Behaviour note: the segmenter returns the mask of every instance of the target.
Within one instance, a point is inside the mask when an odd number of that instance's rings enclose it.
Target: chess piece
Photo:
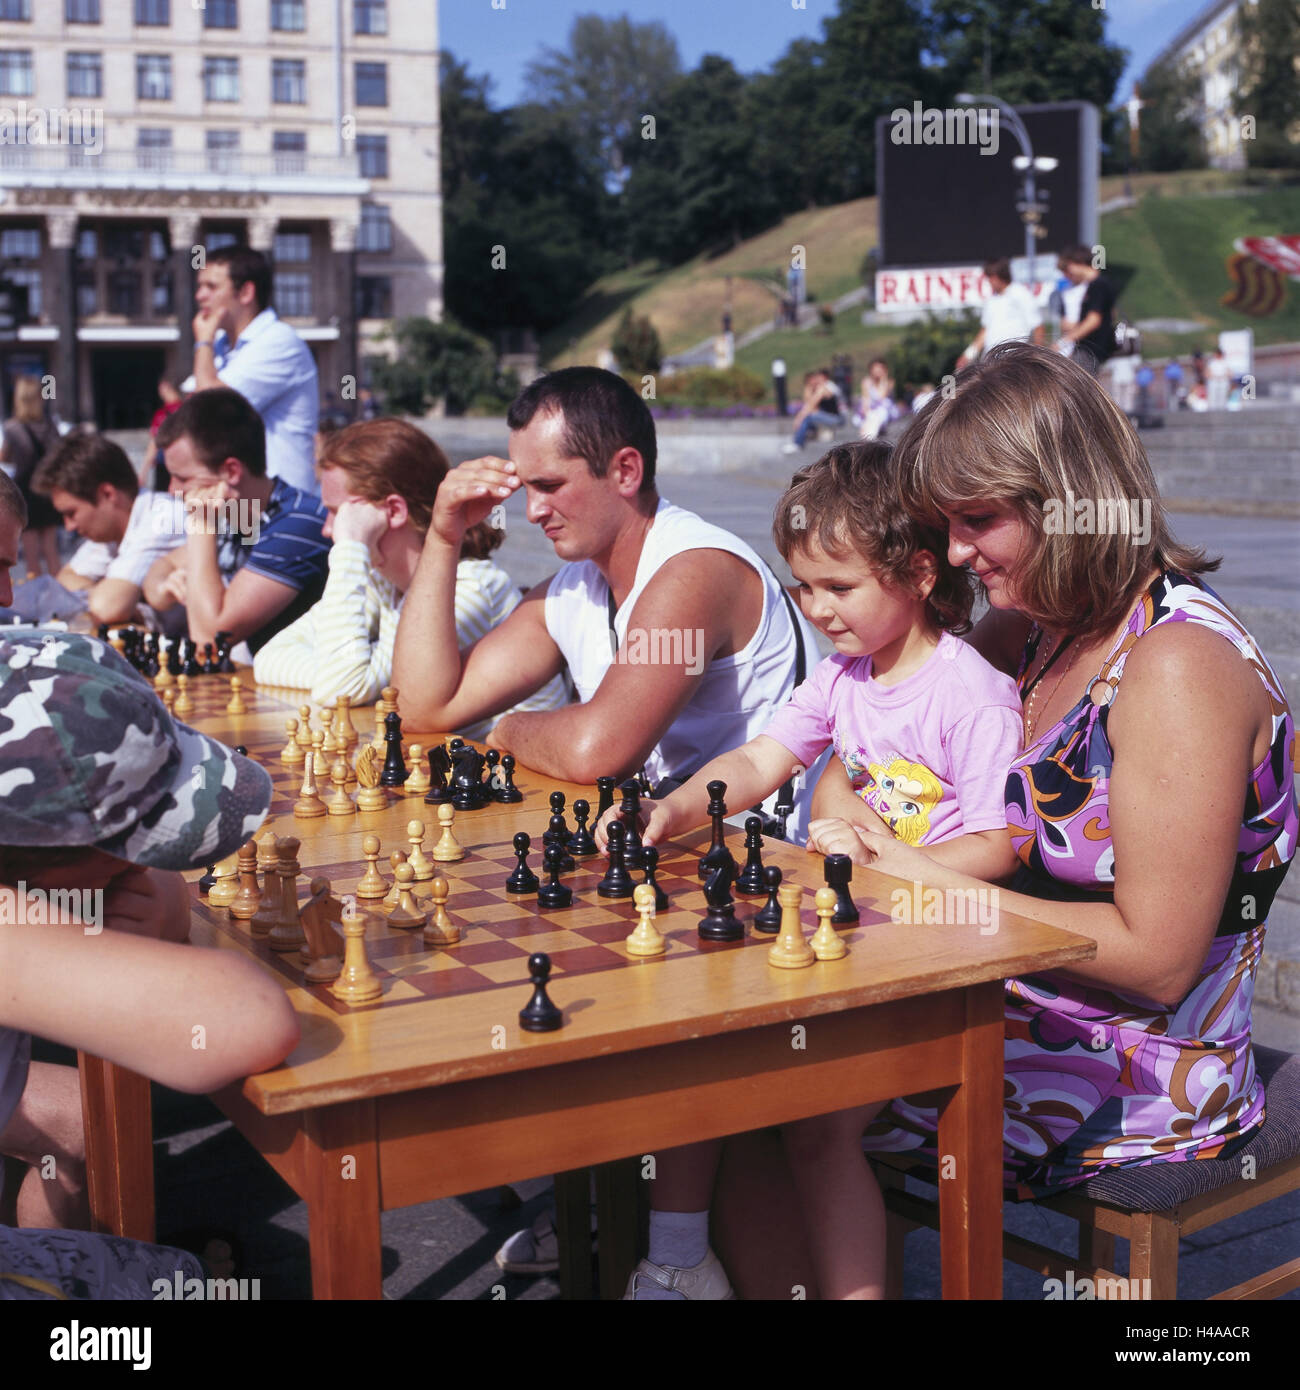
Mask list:
[[[231,650],[233,634],[227,631],[219,631],[215,635],[217,654],[217,673],[225,675],[233,675],[237,671],[231,655]]]
[[[250,838],[240,848],[237,853],[239,889],[229,906],[230,916],[244,920],[251,919],[257,910],[260,900],[260,893],[257,875],[257,863],[258,847],[256,841]]]
[[[372,743],[360,750],[356,762],[356,773],[359,789],[357,800],[358,809],[365,812],[386,810],[388,803],[388,794],[379,783],[381,772],[378,752]]]
[[[778,895],[778,891],[783,879],[782,871],[778,866],[770,865],[764,869],[765,888],[768,894],[768,901],[752,920],[752,925],[756,931],[774,935],[779,932],[781,920],[781,911]]]
[[[297,733],[297,742],[304,755],[313,748],[313,732],[311,726],[311,711],[309,705],[304,705],[299,707],[300,724]]]
[[[597,894],[603,897],[624,898],[633,896],[635,885],[627,868],[625,854],[626,828],[620,821],[612,821],[609,826],[607,842],[608,866],[606,873],[597,885]]]
[[[203,674],[210,675],[217,673],[217,666],[214,647],[213,643],[209,642],[204,644],[203,651],[204,653]]]
[[[174,707],[176,695],[176,690],[174,686],[166,688],[162,693],[162,702],[169,716],[174,716]]]
[[[620,819],[625,829],[625,864],[628,869],[639,869],[641,865],[641,855],[642,847],[639,832],[639,809],[640,787],[636,779],[629,779],[622,783],[620,789],[623,795],[619,810]]]
[[[412,743],[410,753],[411,760],[408,777],[405,787],[406,794],[423,796],[430,790],[431,784],[430,775],[425,766],[423,745],[416,743]]]
[[[383,993],[378,979],[370,966],[365,947],[366,921],[354,908],[343,911],[342,928],[345,945],[344,963],[341,975],[331,987],[331,992],[342,1001],[350,1005],[356,1005],[378,999]]]
[[[614,790],[616,783],[616,779],[612,777],[599,777],[596,782],[598,793],[598,803],[594,819],[598,825],[607,811],[611,809],[614,803]]]
[[[648,886],[653,889],[656,912],[668,911],[669,901],[667,895],[657,882],[657,871],[659,859],[659,850],[653,846],[644,846],[642,852],[642,864],[645,875],[643,886]],[[633,895],[635,902],[635,891]]]
[[[449,888],[447,880],[442,875],[435,875],[430,884],[432,911],[423,934],[424,944],[432,946],[451,946],[459,943],[462,935],[461,928],[453,922],[446,910]]]
[[[860,914],[849,893],[849,885],[852,877],[853,861],[847,854],[831,854],[824,858],[824,876],[826,884],[836,891],[836,906],[832,921],[836,926],[859,923]]]
[[[202,669],[197,659],[197,648],[192,639],[185,637],[182,642],[184,650],[184,656],[181,673],[189,677],[195,677],[202,674]]]
[[[471,747],[463,744],[450,753],[453,769],[450,803],[459,811],[470,811],[479,809],[488,804],[489,794],[481,779],[485,762],[484,757]]]
[[[400,899],[400,886],[396,877],[396,870],[399,865],[406,862],[406,852],[401,850],[395,850],[390,855],[390,863],[394,876],[394,880],[381,905],[387,910],[396,907]]]
[[[538,889],[538,905],[546,909],[557,909],[566,908],[572,905],[573,897],[573,890],[560,882],[560,874],[563,869],[566,858],[565,852],[558,844],[552,843],[545,851],[543,858],[544,867],[549,875],[549,881]]]
[[[495,801],[504,804],[515,804],[523,801],[524,796],[514,784],[514,773],[516,765],[516,760],[512,754],[507,753],[501,757],[501,766],[503,777],[502,787],[495,795]]]
[[[563,1026],[563,1014],[549,998],[546,987],[550,976],[551,962],[548,955],[539,952],[529,956],[528,967],[533,992],[529,1002],[519,1013],[519,1024],[525,1031],[536,1032],[553,1031]]]
[[[309,902],[302,908],[301,919],[306,940],[300,952],[305,964],[304,978],[308,983],[319,984],[329,983],[337,979],[342,970],[343,940],[333,924],[342,922],[342,905],[332,895],[330,881],[322,876],[311,880]]]
[[[359,741],[359,734],[351,720],[351,696],[339,695],[336,702],[335,730],[336,739],[340,740],[345,750],[350,751]]]
[[[208,893],[209,906],[229,908],[237,896],[239,887],[237,855],[232,855],[216,864],[214,871],[214,881]]]
[[[373,742],[378,751],[384,748],[386,728],[385,720],[388,713],[396,712],[398,690],[390,686],[382,688],[380,698],[374,706],[375,730]]]
[[[504,774],[500,769],[500,754],[498,750],[490,748],[484,754],[486,774],[486,784],[490,798],[495,799],[497,792],[504,787]]]
[[[160,669],[159,673],[153,679],[153,683],[155,690],[160,696],[163,691],[173,685],[173,677],[164,664]]]
[[[513,838],[513,848],[518,864],[505,883],[505,892],[518,895],[535,893],[539,887],[539,881],[536,875],[528,865],[527,858],[531,845],[531,840],[527,833],[519,832]]]
[[[304,754],[304,776],[298,800],[294,803],[293,814],[296,819],[312,819],[324,816],[328,813],[325,804],[319,797],[316,779],[315,760],[315,749],[324,737],[318,730],[314,737],[316,743],[311,751]]]
[[[298,720],[291,718],[286,721],[286,730],[289,740],[280,755],[280,761],[289,766],[296,765],[305,761],[305,754],[298,741],[297,734],[299,727]]]
[[[374,835],[366,835],[361,843],[367,869],[355,888],[355,897],[367,900],[382,899],[388,891],[388,885],[379,871],[377,863],[381,847],[378,837]]]
[[[567,849],[569,833],[562,814],[557,812],[550,817],[547,830],[543,836],[543,843],[546,849],[555,848],[559,853],[559,868],[565,872],[572,872],[576,867],[576,862]],[[552,808],[556,805],[555,797],[559,797],[561,806],[563,801],[563,793],[552,793]]]
[[[569,837],[567,847],[569,853],[578,858],[591,857],[599,853],[594,836],[589,828],[590,805],[587,800],[579,798],[574,801],[573,808],[576,828]]]
[[[189,677],[183,673],[177,679],[178,691],[173,713],[183,718],[193,711],[194,704],[188,688]]]
[[[706,879],[704,891],[707,905],[705,918],[699,922],[698,931],[699,939],[711,941],[743,941],[743,924],[735,917],[734,902],[729,891],[737,870],[734,861],[729,857],[715,868]]]
[[[181,644],[173,639],[168,645],[167,649],[166,670],[173,681],[183,670],[181,658]]]
[[[414,873],[409,861],[396,865],[395,876],[398,888],[398,903],[389,914],[388,919],[389,926],[400,929],[424,929],[428,919],[427,915],[420,910],[415,900],[412,886],[414,879]]]
[[[206,897],[216,881],[215,873],[216,865],[206,865],[205,872],[199,879],[197,884],[200,895]]]
[[[700,878],[706,878],[725,862],[731,864],[734,876],[735,861],[725,842],[725,820],[727,809],[725,801],[726,783],[718,780],[709,782],[706,787],[710,799],[707,808],[707,814],[712,818],[712,839],[710,848],[699,861],[698,870]]]
[[[439,805],[450,800],[451,793],[448,787],[447,778],[451,771],[451,762],[445,746],[440,744],[430,749],[428,756],[428,768],[429,786],[424,799],[426,805]]]
[[[333,729],[335,710],[329,706],[324,706],[321,711],[320,718],[324,734],[323,751],[328,759],[340,749]]]
[[[242,696],[243,681],[236,675],[230,679],[231,696],[225,708],[225,714],[230,715],[241,715],[248,712],[248,707]]]
[[[626,946],[629,954],[638,957],[651,957],[664,954],[666,947],[664,938],[655,925],[655,890],[647,882],[637,886],[633,895],[634,903],[640,915],[637,927],[627,939]]]
[[[457,862],[465,858],[465,851],[456,839],[452,829],[456,814],[453,806],[445,804],[437,808],[438,819],[442,830],[441,836],[432,853],[432,860],[437,863]]]
[[[827,886],[817,890],[814,898],[819,924],[810,943],[810,947],[818,961],[839,960],[846,955],[848,948],[836,932],[832,924],[837,906],[837,896],[835,888]]]
[[[317,780],[326,779],[330,776],[330,767],[325,756],[324,750],[325,728],[314,731],[312,738],[312,756],[315,773]]]
[[[416,881],[427,881],[433,878],[435,873],[434,862],[424,854],[422,847],[426,829],[423,822],[413,819],[406,825],[406,834],[411,847],[407,861],[411,867]]]
[[[297,856],[301,841],[293,837],[283,837],[277,841],[278,860],[277,871],[281,882],[282,898],[280,919],[271,927],[267,943],[273,951],[284,952],[296,950],[304,943],[305,935],[300,924],[297,894],[297,879],[301,871]]]
[[[747,852],[745,865],[736,878],[735,891],[747,896],[762,895],[765,891],[764,866],[762,860],[762,819],[755,814],[745,820],[745,847]]]
[[[393,710],[384,716],[385,732],[384,736],[385,750],[385,758],[379,784],[387,788],[400,788],[404,785],[409,776],[403,752],[400,716]]]
[[[335,757],[330,776],[332,785],[334,790],[326,805],[328,815],[333,816],[351,815],[356,813],[357,807],[347,792],[347,761],[344,753],[341,749]]]
[[[797,885],[783,883],[777,891],[782,911],[780,931],[777,939],[769,949],[768,958],[772,966],[786,969],[801,968],[812,965],[816,957],[803,935],[800,919],[800,909],[803,890]]]
[[[264,938],[279,919],[282,905],[282,890],[277,870],[279,856],[277,836],[273,830],[267,829],[257,837],[257,867],[262,875],[262,890],[258,905],[249,923],[250,934]]]

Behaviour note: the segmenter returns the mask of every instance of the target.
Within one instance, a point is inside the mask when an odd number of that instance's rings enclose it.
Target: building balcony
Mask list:
[[[326,156],[297,153],[185,152],[157,149],[93,152],[82,146],[51,145],[43,146],[0,145],[0,188],[98,189],[127,191],[292,194],[309,194],[360,197],[370,193],[370,181],[360,175],[358,156]]]

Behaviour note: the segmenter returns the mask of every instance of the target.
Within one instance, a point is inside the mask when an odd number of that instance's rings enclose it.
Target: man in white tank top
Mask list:
[[[558,710],[510,714],[499,721],[487,742],[543,774],[578,783],[645,770],[651,782],[689,775],[711,758],[758,735],[795,688],[801,636],[805,673],[817,660],[813,635],[759,556],[739,538],[659,498],[654,481],[656,446],[653,418],[636,392],[614,373],[584,366],[551,373],[526,388],[509,409],[511,460],[487,457],[461,464],[444,479],[397,632],[393,674],[406,713],[418,727],[462,727],[509,708],[567,668],[581,701]],[[456,645],[453,609],[456,561],[464,532],[522,488],[529,521],[541,526],[564,565],[461,659]],[[803,836],[815,770],[796,780],[796,810],[787,827],[791,838]]]

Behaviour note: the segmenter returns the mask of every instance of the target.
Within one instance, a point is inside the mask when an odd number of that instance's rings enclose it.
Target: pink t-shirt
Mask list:
[[[890,825],[899,839],[913,845],[938,843],[960,835],[1005,827],[1005,781],[1012,762],[1021,750],[1021,704],[1014,680],[996,670],[968,644],[944,632],[934,653],[920,669],[895,686],[883,687],[871,678],[871,658],[833,655],[820,663],[764,732],[809,767],[830,742],[846,768],[856,793]]]

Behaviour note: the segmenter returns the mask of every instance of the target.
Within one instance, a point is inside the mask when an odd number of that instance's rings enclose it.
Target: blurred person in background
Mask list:
[[[12,418],[4,424],[0,460],[21,491],[28,508],[28,524],[22,535],[23,553],[28,579],[41,574],[42,560],[49,575],[57,575],[61,567],[58,537],[60,518],[48,499],[32,490],[31,481],[36,468],[59,440],[57,425],[47,417],[39,378],[23,375],[15,383]]]

